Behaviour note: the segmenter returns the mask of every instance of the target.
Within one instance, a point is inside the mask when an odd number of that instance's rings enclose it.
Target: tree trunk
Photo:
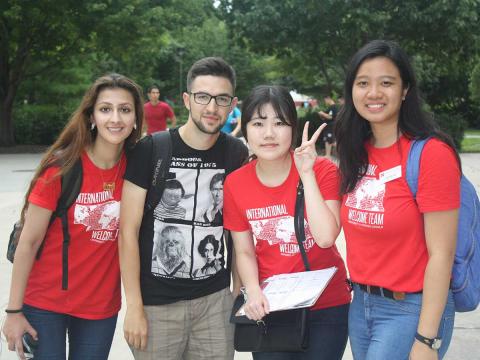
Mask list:
[[[10,97],[8,95],[6,98],[0,99],[0,146],[14,146],[15,144],[14,131],[12,117],[12,108],[13,102],[6,100]]]

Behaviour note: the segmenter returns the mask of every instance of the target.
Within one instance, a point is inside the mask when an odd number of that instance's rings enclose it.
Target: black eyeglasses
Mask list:
[[[219,95],[213,96],[207,93],[199,92],[195,93],[189,93],[194,96],[194,100],[197,104],[204,105],[208,105],[213,97],[214,101],[215,100],[216,105],[223,107],[227,107],[231,105],[232,102],[234,97],[227,95]]]

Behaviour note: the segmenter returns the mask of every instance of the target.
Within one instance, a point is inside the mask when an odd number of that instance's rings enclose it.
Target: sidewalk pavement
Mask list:
[[[0,290],[0,305],[2,321],[4,316],[3,310],[8,303],[9,288],[12,266],[6,259],[5,254],[9,235],[14,222],[18,219],[21,205],[29,180],[33,176],[34,170],[40,159],[41,154],[0,154]],[[445,360],[480,360],[480,308],[473,312],[456,314],[455,327],[453,338]],[[131,353],[123,338],[122,326],[125,313],[125,306],[120,312],[109,360],[133,360]],[[464,172],[474,184],[478,192],[480,192],[480,154],[461,154],[462,164]],[[0,360],[12,360],[16,359],[15,353],[8,351],[6,343],[3,339],[0,343]],[[341,253],[345,255],[345,243],[342,235],[337,241],[337,245]],[[237,353],[234,360],[246,360],[251,358],[250,353]],[[351,349],[347,347],[343,360],[352,360]]]

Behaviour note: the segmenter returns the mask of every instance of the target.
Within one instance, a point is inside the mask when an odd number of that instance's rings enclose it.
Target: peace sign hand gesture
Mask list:
[[[295,164],[299,173],[300,177],[312,171],[315,160],[318,155],[316,151],[315,144],[320,134],[326,126],[328,124],[324,123],[315,131],[310,140],[308,140],[308,134],[309,122],[306,122],[303,131],[302,138],[302,142],[300,146],[295,149],[294,154],[294,158]]]

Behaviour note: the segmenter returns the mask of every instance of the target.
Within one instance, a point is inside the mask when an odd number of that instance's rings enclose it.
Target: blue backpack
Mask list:
[[[456,252],[452,272],[451,288],[454,296],[455,308],[456,312],[463,312],[472,311],[476,309],[480,301],[480,248],[480,202],[474,186],[462,173],[461,182],[461,203],[459,211],[459,217]],[[420,139],[412,142],[408,157],[406,169],[406,180],[415,199],[418,187],[419,166],[421,154],[424,146],[428,139]]]

